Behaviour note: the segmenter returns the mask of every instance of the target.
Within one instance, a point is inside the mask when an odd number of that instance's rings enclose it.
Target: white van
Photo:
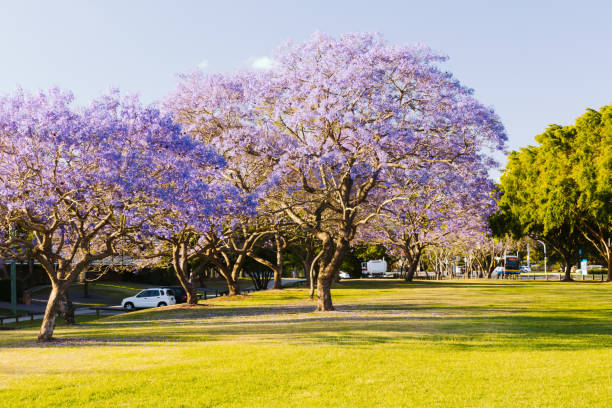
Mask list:
[[[122,300],[121,306],[126,309],[142,308],[155,307],[159,307],[176,304],[174,293],[170,288],[149,288],[140,292],[135,296],[126,298]]]

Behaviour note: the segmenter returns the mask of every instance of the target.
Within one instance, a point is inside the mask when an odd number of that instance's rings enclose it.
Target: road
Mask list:
[[[17,309],[21,311],[31,312],[36,314],[32,316],[28,316],[18,317],[22,321],[43,319],[46,304],[37,302],[29,305],[18,304]],[[75,315],[93,315],[97,312],[89,307],[80,307],[75,309]],[[283,286],[291,286],[305,279],[283,278],[282,281]],[[101,310],[100,315],[112,315],[126,312],[119,307],[116,311],[110,310]],[[4,302],[0,301],[0,308],[5,309],[11,309],[11,302]],[[16,319],[14,318],[2,320],[4,324],[15,323]],[[209,299],[216,297],[216,294],[210,294],[206,296]],[[270,281],[268,285],[268,289],[273,288],[273,281]]]

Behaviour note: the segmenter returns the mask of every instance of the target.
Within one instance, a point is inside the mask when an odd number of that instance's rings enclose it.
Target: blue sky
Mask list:
[[[146,103],[159,99],[175,87],[177,74],[200,67],[211,72],[227,72],[265,64],[265,57],[286,40],[303,41],[318,29],[335,35],[348,32],[380,32],[390,43],[424,43],[451,57],[444,66],[466,85],[473,88],[482,102],[495,108],[507,128],[511,150],[533,142],[533,137],[552,123],[569,124],[588,107],[597,108],[612,102],[612,1],[427,1],[264,1],[46,1],[24,1],[0,2],[0,93],[7,93],[19,86],[29,89],[47,88],[55,85],[72,90],[81,103],[113,86],[128,92],[137,92]]]

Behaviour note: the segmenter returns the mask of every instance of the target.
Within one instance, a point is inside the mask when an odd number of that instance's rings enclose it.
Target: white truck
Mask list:
[[[371,278],[376,277],[387,277],[387,262],[382,259],[380,260],[371,260],[366,262],[362,262],[362,276]]]

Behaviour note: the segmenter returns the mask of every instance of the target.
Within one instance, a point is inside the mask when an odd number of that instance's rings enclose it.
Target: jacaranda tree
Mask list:
[[[219,75],[203,76],[200,72],[184,76],[177,90],[166,100],[165,107],[189,134],[201,141],[215,146],[227,163],[221,174],[222,179],[238,190],[240,195],[248,198],[255,206],[247,215],[239,211],[227,212],[217,220],[223,227],[222,231],[213,229],[200,235],[202,261],[216,266],[228,284],[228,293],[232,295],[240,293],[238,277],[245,263],[256,247],[265,237],[274,233],[269,221],[275,215],[268,212],[269,207],[262,201],[269,193],[270,189],[278,188],[274,171],[279,154],[275,149],[273,139],[268,135],[253,133],[253,128],[244,126],[244,121],[255,120],[250,106],[245,104],[239,83]],[[259,150],[263,145],[267,145],[265,155]],[[267,138],[268,143],[259,138]]]
[[[156,263],[160,260],[168,260],[179,282],[186,292],[188,304],[196,304],[198,300],[193,283],[194,278],[210,263],[215,263],[215,255],[224,250],[229,235],[240,221],[247,222],[255,215],[256,204],[245,191],[234,186],[222,176],[226,163],[222,156],[216,154],[214,163],[212,157],[207,161],[198,160],[196,156],[188,154],[183,165],[190,167],[183,170],[184,178],[178,180],[175,195],[157,209],[155,217],[144,227],[141,242],[143,250],[138,251],[141,259],[148,259]],[[232,278],[230,273],[220,267],[221,274],[227,279],[229,292],[237,285],[236,277]]]
[[[192,163],[194,171],[200,175],[199,180],[208,180],[208,190],[197,189],[190,192],[192,186],[184,184],[170,202],[159,208],[155,216],[147,226],[145,236],[144,251],[138,251],[143,258],[155,260],[168,259],[180,284],[187,292],[187,304],[196,304],[198,300],[193,283],[194,278],[210,261],[210,254],[218,243],[209,237],[223,237],[227,230],[229,218],[243,217],[248,219],[254,210],[254,204],[249,198],[223,180],[219,173],[220,168],[207,168],[206,163]],[[228,289],[235,283],[235,279],[228,281]],[[181,182],[188,183],[192,180],[187,178]],[[200,263],[196,269],[191,266],[196,263]],[[203,173],[207,173],[206,177],[201,178]],[[221,271],[224,278],[228,275]]]
[[[456,244],[457,236],[482,236],[487,234],[487,218],[496,208],[493,193],[494,185],[482,168],[462,168],[458,165],[452,172],[443,164],[430,167],[426,177],[404,179],[405,185],[399,179],[395,185],[402,190],[397,192],[397,199],[385,206],[370,228],[366,229],[364,234],[368,239],[383,243],[402,260],[407,267],[405,277],[407,281],[412,281],[424,250],[432,246],[443,246]]]
[[[119,246],[134,241],[138,234],[153,233],[151,221],[165,208],[184,214],[212,212],[216,203],[199,202],[197,210],[190,209],[194,202],[176,200],[186,188],[196,196],[204,195],[210,188],[192,169],[223,165],[223,159],[206,146],[182,134],[180,128],[153,106],[141,106],[136,98],[125,98],[114,92],[96,99],[84,108],[74,107],[71,93],[54,90],[32,94],[20,91],[0,99],[0,245],[7,251],[17,252],[27,250],[42,266],[50,279],[52,288],[39,334],[39,341],[49,341],[52,337],[57,309],[60,301],[76,277],[92,263],[117,254]]]
[[[506,137],[501,123],[492,110],[481,105],[467,88],[437,66],[446,59],[427,48],[389,45],[375,35],[365,34],[345,35],[337,39],[318,33],[305,43],[285,45],[276,53],[274,69],[263,73],[245,73],[205,76],[198,72],[185,77],[169,102],[176,119],[190,131],[198,131],[222,150],[248,153],[260,165],[265,165],[266,185],[270,187],[263,198],[273,207],[318,239],[322,247],[322,267],[317,280],[318,310],[333,310],[330,286],[359,227],[365,226],[384,206],[395,199],[392,192],[397,178],[425,175],[432,164],[444,163],[451,172],[456,166],[480,168],[491,166],[485,150],[502,148]]]

